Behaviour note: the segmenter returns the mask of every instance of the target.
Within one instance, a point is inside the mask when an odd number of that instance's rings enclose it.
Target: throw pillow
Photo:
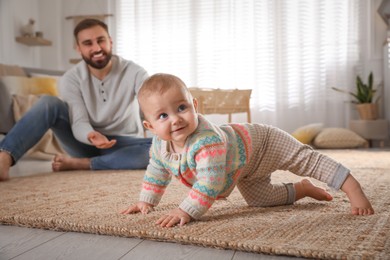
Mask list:
[[[10,76],[5,76],[0,79],[6,88],[7,88],[11,95],[21,95],[19,96],[28,95],[35,95],[46,94],[51,95],[58,96],[57,84],[57,80],[53,78],[49,77],[32,77]]]
[[[352,131],[348,129],[342,128],[326,128],[320,132],[314,139],[313,143],[316,148],[337,149],[349,148],[366,147],[368,144],[367,140],[366,140]]]
[[[54,96],[58,96],[57,83],[56,79],[48,77],[31,77],[33,78],[29,78],[32,82],[30,92],[31,90],[31,94],[35,95],[46,94]]]
[[[304,144],[310,144],[316,136],[323,128],[323,124],[321,123],[313,123],[301,127],[295,130],[291,135]]]

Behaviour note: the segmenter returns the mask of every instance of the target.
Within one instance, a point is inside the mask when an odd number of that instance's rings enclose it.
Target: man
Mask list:
[[[138,65],[112,54],[112,41],[106,24],[96,19],[87,19],[80,22],[74,29],[74,34],[77,45],[77,50],[81,55],[83,60],[64,74],[60,80],[59,88],[62,99],[51,96],[42,96],[39,100],[9,132],[0,144],[0,181],[8,180],[9,176],[9,169],[34,145],[38,142],[48,129],[52,129],[66,152],[73,157],[69,157],[62,155],[55,156],[52,165],[53,171],[74,170],[135,169],[145,168],[149,159],[149,150],[151,143],[151,138],[143,138],[143,129],[136,95],[142,83],[148,76],[147,72]]]

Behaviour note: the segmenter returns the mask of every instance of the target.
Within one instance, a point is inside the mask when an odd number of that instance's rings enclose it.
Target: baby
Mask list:
[[[330,158],[315,151],[310,146],[304,145],[282,130],[268,125],[243,123],[216,126],[197,113],[197,100],[192,97],[184,82],[174,75],[164,74],[155,74],[145,81],[138,94],[138,100],[145,118],[143,125],[155,135],[150,152],[151,157],[144,178],[139,202],[122,211],[122,215],[140,212],[147,215],[158,204],[173,175],[191,189],[188,194],[177,208],[160,217],[156,223],[164,227],[171,227],[177,224],[181,226],[193,220],[199,219],[212,205],[218,199],[227,197],[236,186],[249,206],[265,207],[291,204],[305,197],[326,201],[332,200],[332,196],[323,189],[314,185],[307,179],[294,183],[286,183],[275,184],[271,183],[271,174],[277,170],[286,170],[300,176],[311,177],[328,184],[330,187],[344,191],[349,199],[352,215],[370,215],[375,212],[358,182],[344,166]]]

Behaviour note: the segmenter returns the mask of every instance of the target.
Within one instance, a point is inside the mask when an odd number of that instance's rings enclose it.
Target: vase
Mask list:
[[[361,104],[357,104],[356,106],[361,120],[376,120],[378,117],[378,107],[376,103],[365,103]]]

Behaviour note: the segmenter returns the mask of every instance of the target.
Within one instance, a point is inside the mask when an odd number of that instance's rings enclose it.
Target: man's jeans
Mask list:
[[[117,143],[112,148],[106,149],[99,149],[93,146],[82,143],[75,139],[71,129],[67,104],[58,98],[51,96],[42,96],[37,102],[15,125],[7,134],[0,144],[0,149],[9,153],[15,163],[32,147],[36,144],[50,128],[59,140],[63,148],[70,156],[81,158],[91,158],[91,170],[119,169],[145,169],[149,160],[149,150],[152,140],[151,138],[140,138],[124,136],[107,136],[108,139],[116,139]]]

